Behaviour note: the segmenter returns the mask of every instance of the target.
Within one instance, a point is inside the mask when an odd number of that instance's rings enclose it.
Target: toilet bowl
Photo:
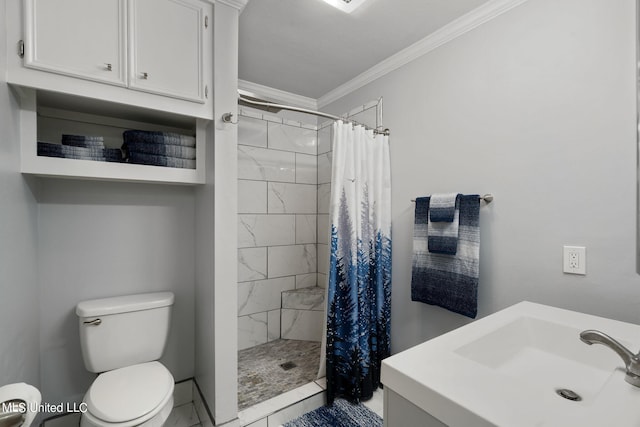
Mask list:
[[[123,296],[80,302],[75,309],[79,318],[81,345],[84,362],[88,370],[99,374],[85,395],[83,401],[84,412],[81,417],[80,427],[128,427],[132,426],[161,427],[167,419],[173,407],[174,378],[166,367],[158,361],[164,350],[170,326],[171,307],[174,302],[174,295],[169,292]]]
[[[168,417],[173,407],[173,401],[174,379],[167,369],[159,362],[148,362],[114,370],[101,374],[94,382],[83,399],[87,410],[81,418],[81,427],[126,427],[133,426],[156,427],[162,426]]]

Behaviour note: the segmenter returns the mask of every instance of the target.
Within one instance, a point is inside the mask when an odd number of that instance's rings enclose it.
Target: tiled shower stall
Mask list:
[[[240,113],[238,140],[238,347],[240,351],[239,404],[242,409],[281,393],[274,384],[290,383],[299,386],[315,379],[320,356],[319,350],[324,320],[324,303],[329,253],[329,207],[331,188],[331,121],[319,125],[289,120],[242,106]],[[381,102],[377,100],[353,110],[347,116],[370,127],[377,127]],[[305,359],[314,358],[316,363],[295,363],[296,371],[280,372],[288,362],[299,359],[303,353]],[[276,358],[265,356],[263,362],[252,361],[261,354],[273,352],[276,347],[278,354]],[[275,340],[297,340],[281,343]]]
[[[316,287],[325,288],[328,264],[329,204],[331,185],[331,122],[325,122],[319,126],[313,123],[302,123],[243,107],[240,111],[238,143],[238,247],[238,295],[239,349],[244,349],[280,338],[319,340],[322,328],[324,301],[316,295],[324,295]],[[381,125],[381,98],[358,107],[348,113],[349,118],[373,128]],[[287,292],[304,288],[316,288],[297,292]]]
[[[326,256],[319,256],[318,245],[319,236],[326,233],[326,220],[318,221],[319,214],[328,212],[328,192],[323,187],[328,187],[330,164],[318,161],[318,133],[316,125],[283,120],[282,118],[242,109],[239,125],[238,152],[239,171],[238,242],[239,248],[238,281],[239,350],[282,338],[319,341],[322,333],[323,300],[324,292],[318,285],[324,286],[324,277],[318,278],[318,265],[325,272]],[[326,235],[319,239],[326,242]],[[324,228],[318,233],[319,225]]]

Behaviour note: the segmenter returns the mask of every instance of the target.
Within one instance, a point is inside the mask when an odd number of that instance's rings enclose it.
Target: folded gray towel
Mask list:
[[[454,312],[473,318],[477,316],[477,292],[479,272],[479,250],[480,244],[479,221],[479,195],[464,195],[459,198],[459,230],[458,249],[455,255],[446,255],[429,252],[427,240],[428,235],[429,197],[420,198],[416,199],[414,234],[414,247],[412,271],[411,294],[411,300],[439,306]]]
[[[459,213],[458,200],[460,195],[456,193],[448,194],[435,194],[430,197],[428,220],[428,250],[433,253],[438,253],[451,255],[455,255],[457,251],[459,228]]]

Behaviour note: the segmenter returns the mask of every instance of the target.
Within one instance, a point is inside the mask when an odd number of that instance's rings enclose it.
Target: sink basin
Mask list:
[[[580,340],[579,333],[586,329],[597,329],[612,336],[635,353],[640,346],[640,326],[528,302],[522,302],[384,360],[381,379],[384,385],[448,426],[558,426],[562,425],[640,427],[640,389],[624,382],[625,368],[621,358],[610,349],[600,345],[587,345]]]
[[[522,317],[474,341],[455,350],[457,354],[483,365],[499,374],[520,380],[528,386],[538,387],[542,390],[570,389],[587,401],[593,399],[611,376],[617,366],[621,365],[621,359],[611,350],[601,346],[590,348],[579,339],[580,329],[531,317]]]

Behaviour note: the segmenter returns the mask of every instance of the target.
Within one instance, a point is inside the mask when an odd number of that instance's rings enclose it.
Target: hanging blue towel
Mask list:
[[[459,211],[458,200],[460,195],[456,193],[448,194],[435,194],[430,197],[428,221],[428,252],[455,255],[457,251],[459,232]]]
[[[480,245],[479,222],[479,195],[461,195],[459,199],[459,228],[458,249],[455,255],[448,255],[428,252],[429,197],[416,198],[414,234],[414,247],[412,271],[411,294],[411,300],[439,306],[474,319],[477,314],[477,292],[479,272],[479,249]]]

